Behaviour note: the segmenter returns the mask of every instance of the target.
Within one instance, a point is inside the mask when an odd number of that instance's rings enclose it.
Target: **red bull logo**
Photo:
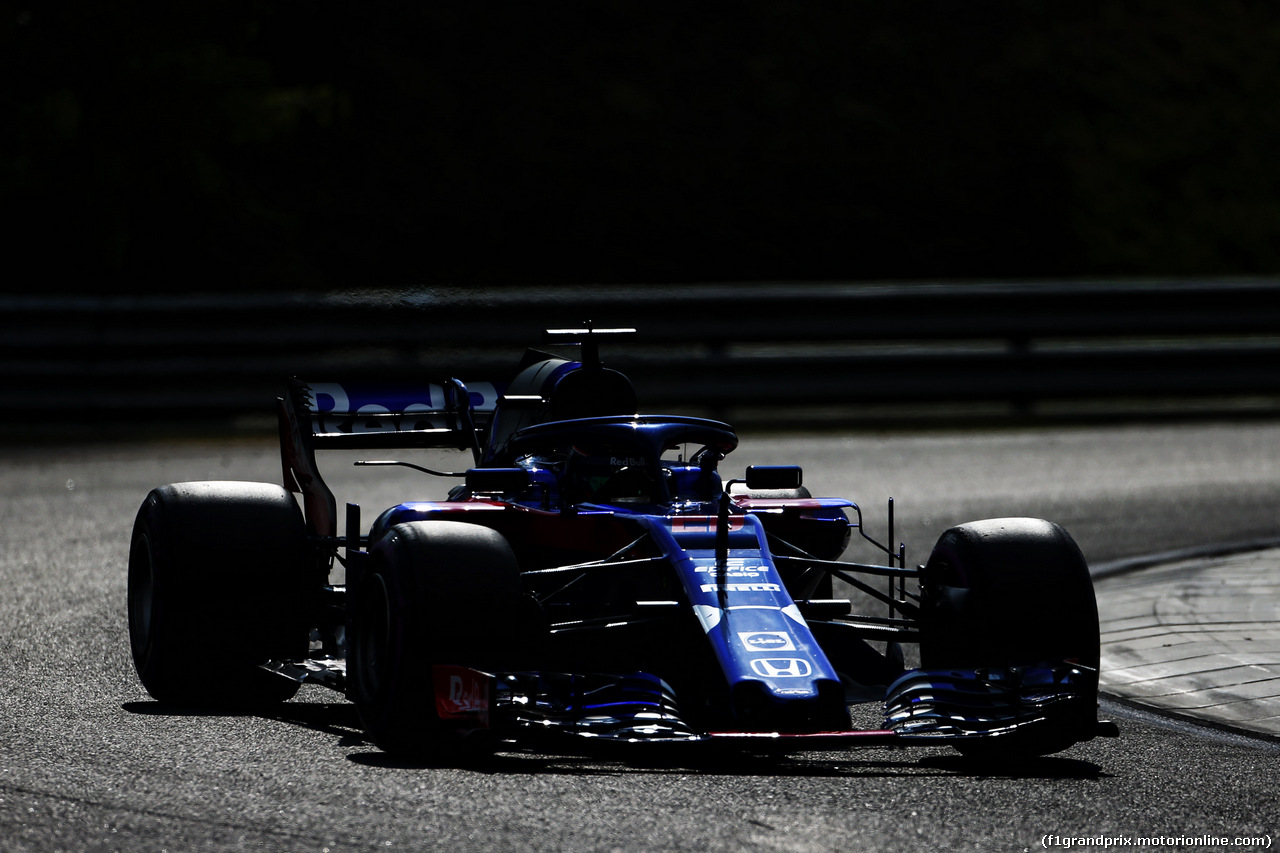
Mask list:
[[[433,666],[433,682],[437,715],[443,720],[464,719],[479,723],[480,727],[489,727],[490,692],[489,675],[462,666]]]

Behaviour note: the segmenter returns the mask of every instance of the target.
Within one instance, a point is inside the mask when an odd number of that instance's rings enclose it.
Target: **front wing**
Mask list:
[[[1087,688],[1093,674],[1075,665],[971,671],[910,671],[889,688],[884,705],[885,724],[882,728],[807,732],[761,731],[696,731],[681,718],[675,694],[663,680],[652,674],[487,673],[465,667],[438,665],[433,667],[435,710],[442,722],[460,732],[486,731],[501,740],[532,748],[586,749],[595,744],[708,744],[737,745],[744,749],[790,752],[847,748],[852,746],[927,745],[1022,736],[1050,729],[1074,728],[1076,741],[1119,735],[1114,723],[1102,721],[1080,724],[1093,691]]]

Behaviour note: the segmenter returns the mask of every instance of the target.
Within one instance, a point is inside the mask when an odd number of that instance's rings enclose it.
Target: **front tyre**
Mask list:
[[[272,484],[231,482],[193,482],[167,485],[153,490],[138,510],[132,534],[128,572],[128,616],[131,651],[139,678],[151,697],[168,704],[229,709],[283,702],[297,691],[297,683],[258,668],[269,659],[305,658],[308,646],[307,602],[310,555],[302,516],[291,494]]]
[[[941,535],[922,572],[921,633],[921,669],[929,670],[1056,666],[1069,662],[1081,665],[1081,695],[1072,712],[1023,735],[979,739],[961,747],[962,753],[979,755],[1048,754],[1092,737],[1096,728],[1097,674],[1100,657],[1099,624],[1092,581],[1083,554],[1065,529],[1049,521],[1027,518],[1003,518],[973,522],[951,528]]]
[[[514,669],[521,653],[522,595],[520,573],[513,553],[504,536],[486,527],[454,521],[427,521],[396,525],[375,545],[370,566],[349,600],[348,654],[349,696],[355,703],[369,739],[383,751],[427,759],[482,752],[493,744],[479,731],[473,736],[442,721],[435,710],[432,665],[449,664],[490,671]]]

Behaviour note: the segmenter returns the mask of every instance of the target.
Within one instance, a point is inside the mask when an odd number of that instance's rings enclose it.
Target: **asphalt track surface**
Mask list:
[[[308,688],[272,716],[173,713],[151,701],[136,681],[127,649],[124,600],[127,542],[135,509],[154,484],[193,479],[275,480],[280,468],[271,443],[244,441],[15,448],[0,450],[4,547],[0,562],[0,851],[185,851],[189,850],[350,851],[796,851],[889,849],[1048,850],[1073,837],[1130,846],[1155,836],[1157,849],[1235,849],[1234,840],[1280,837],[1280,748],[1276,742],[1161,717],[1104,700],[1102,713],[1118,722],[1124,734],[1006,770],[972,765],[944,748],[865,750],[774,758],[613,759],[506,754],[474,767],[406,765],[389,759],[364,741],[350,705],[320,688]],[[726,471],[754,463],[800,463],[813,493],[849,496],[863,505],[870,533],[883,535],[883,500],[896,498],[897,538],[908,543],[908,559],[919,563],[945,526],[971,519],[1007,515],[1039,515],[1065,524],[1093,563],[1209,544],[1274,537],[1280,528],[1280,423],[1252,423],[905,435],[744,436]],[[339,458],[321,461],[340,500],[356,499],[370,512],[409,497],[438,497],[445,489],[413,472],[353,468]],[[218,678],[216,650],[192,663]]]

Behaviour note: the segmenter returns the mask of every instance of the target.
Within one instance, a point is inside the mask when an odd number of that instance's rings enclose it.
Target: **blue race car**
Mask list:
[[[601,363],[598,343],[616,329],[549,332],[553,341],[582,347],[576,360],[531,350],[506,386],[449,382],[398,387],[293,381],[279,405],[283,484],[217,482],[174,483],[151,491],[137,514],[130,551],[128,605],[133,657],[142,685],[163,704],[244,708],[285,701],[305,682],[331,687],[354,701],[370,741],[388,752],[431,758],[513,748],[575,750],[598,744],[732,744],[750,750],[800,750],[858,745],[952,745],[969,755],[1012,757],[1050,753],[1117,730],[1097,717],[1098,620],[1090,575],[1078,547],[1060,526],[1032,518],[975,521],[944,532],[924,566],[907,567],[904,547],[883,546],[867,534],[856,503],[809,495],[798,466],[751,466],[730,479],[721,470],[738,437],[725,422],[681,416],[640,415],[631,382]],[[465,472],[439,472],[400,459],[356,464],[404,466],[459,481],[443,499],[400,503],[381,512],[364,532],[360,507],[348,503],[342,517],[316,463],[316,451],[331,447],[407,451],[451,446],[472,456]],[[854,531],[884,557],[879,565],[840,561]],[[906,667],[903,645],[918,645],[919,667]],[[854,613],[855,603],[878,602],[879,615]],[[870,702],[875,722],[854,724]]]

